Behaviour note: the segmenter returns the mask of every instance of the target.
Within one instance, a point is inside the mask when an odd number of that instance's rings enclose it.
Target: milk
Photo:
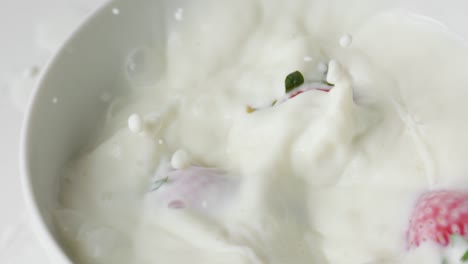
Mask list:
[[[321,263],[341,264],[358,263],[441,263],[446,251],[430,243],[409,251],[405,243],[405,234],[411,211],[418,196],[424,191],[441,188],[467,188],[468,127],[464,121],[467,110],[468,84],[465,71],[468,66],[468,50],[463,42],[441,25],[426,18],[398,11],[383,13],[373,3],[358,5],[321,1],[223,1],[204,0],[185,6],[169,16],[167,48],[163,52],[166,65],[156,73],[155,85],[134,87],[123,108],[108,116],[96,138],[67,168],[63,178],[57,220],[71,255],[81,263]],[[189,186],[188,194],[168,203],[160,196],[164,191],[171,197],[171,177],[151,189],[152,184],[191,166],[220,169],[219,178],[211,181],[209,188]],[[303,73],[307,83],[327,81],[335,85],[330,92],[311,90],[273,106],[272,102],[284,96],[284,78],[296,69]],[[183,200],[204,197],[194,206]],[[223,180],[223,192],[215,192],[219,179]],[[246,112],[246,106],[258,109],[251,113]]]

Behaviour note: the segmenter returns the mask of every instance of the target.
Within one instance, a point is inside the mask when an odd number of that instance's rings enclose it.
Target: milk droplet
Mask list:
[[[114,15],[119,15],[120,13],[120,9],[116,8],[114,8],[113,7],[112,12]]]
[[[140,133],[142,132],[144,127],[144,123],[142,118],[140,115],[136,114],[133,114],[129,116],[128,121],[128,126],[129,130],[133,133]]]
[[[180,21],[182,21],[183,20],[184,10],[183,8],[178,8],[174,14],[174,16],[175,20]]]
[[[346,35],[341,36],[339,42],[340,46],[345,48],[350,46],[352,43],[352,36],[348,34],[344,34]]]
[[[303,60],[306,62],[309,62],[313,60],[314,59],[310,56],[304,56]]]
[[[157,61],[152,51],[148,48],[144,47],[140,47],[130,52],[126,62],[125,70],[126,68],[126,74],[130,82],[135,85],[140,86],[147,86],[155,83],[157,75],[158,66]]]
[[[177,150],[173,155],[171,160],[171,164],[174,169],[184,169],[190,166],[191,162],[191,158],[189,154],[184,150],[180,149],[181,150]]]

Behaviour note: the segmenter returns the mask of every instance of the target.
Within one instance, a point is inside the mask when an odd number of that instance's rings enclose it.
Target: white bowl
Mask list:
[[[159,0],[115,0],[108,3],[99,9],[92,15],[75,31],[48,65],[37,86],[29,108],[23,132],[20,157],[25,196],[37,234],[50,257],[52,263],[71,263],[62,247],[52,221],[51,212],[57,206],[58,179],[66,162],[76,154],[92,134],[107,105],[101,101],[101,94],[106,91],[116,94],[124,92],[129,86],[124,74],[125,62],[130,51],[137,47],[154,46],[162,47],[166,44],[165,23],[167,16],[173,12],[183,1]],[[388,6],[398,7],[403,4],[413,11],[434,17],[449,25],[453,29],[468,37],[468,29],[460,22],[467,22],[463,11],[467,10],[468,2],[461,0],[439,1],[424,1],[420,0],[406,1],[392,1]]]
[[[169,2],[149,0],[115,0],[107,3],[91,15],[70,37],[48,64],[38,83],[31,101],[23,129],[21,144],[20,164],[26,200],[35,230],[45,250],[49,253],[52,263],[71,263],[60,244],[52,219],[51,212],[57,206],[58,179],[65,163],[77,153],[90,136],[103,115],[106,105],[101,98],[104,91],[116,94],[124,92],[129,85],[124,73],[125,69],[124,65],[129,53],[137,47],[157,46],[165,41],[164,25],[166,10],[173,8]]]

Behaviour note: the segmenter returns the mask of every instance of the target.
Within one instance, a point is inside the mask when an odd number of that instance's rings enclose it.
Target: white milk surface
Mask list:
[[[437,22],[397,10],[380,12],[380,7],[349,2],[315,1],[244,0],[228,1],[203,0],[175,11],[170,19],[166,49],[157,51],[161,63],[151,68],[156,83],[149,85],[136,85],[129,95],[112,103],[106,120],[91,143],[66,169],[61,187],[60,204],[55,215],[68,251],[80,263],[171,263],[240,264],[255,263],[276,264],[293,263],[343,264],[406,263],[440,264],[445,253],[430,243],[409,252],[406,246],[405,235],[410,213],[419,194],[427,190],[468,188],[468,126],[466,122],[468,91],[468,50],[466,44]],[[284,96],[284,78],[296,69],[302,72],[308,84],[326,79],[335,85],[329,93],[314,89],[271,107],[272,102]],[[246,112],[247,106],[260,109],[251,113]]]

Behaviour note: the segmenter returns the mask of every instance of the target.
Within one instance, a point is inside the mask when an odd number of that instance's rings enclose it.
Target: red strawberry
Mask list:
[[[409,248],[418,247],[422,242],[431,241],[443,246],[447,246],[450,241],[450,236],[455,235],[459,235],[468,239],[468,192],[458,191],[445,191],[435,191],[424,193],[418,200],[410,220],[410,225],[406,235],[407,241]]]
[[[330,88],[314,88],[316,89],[312,89],[300,90],[292,92],[289,96],[288,99],[291,99],[305,92],[313,90],[317,90],[325,92],[329,92],[330,90]]]
[[[291,99],[304,92],[305,91],[297,91],[293,93],[289,96],[289,99]]]
[[[330,92],[331,88],[318,88],[316,89],[324,92]]]
[[[276,100],[275,100],[269,105],[267,107],[271,107],[279,105],[301,94],[309,91],[316,90],[329,93],[333,86],[329,86],[325,85],[322,83],[313,83],[308,86],[304,87],[299,87],[292,90],[291,90],[280,98]],[[249,115],[250,114],[266,107],[255,108],[247,104],[246,111]]]

